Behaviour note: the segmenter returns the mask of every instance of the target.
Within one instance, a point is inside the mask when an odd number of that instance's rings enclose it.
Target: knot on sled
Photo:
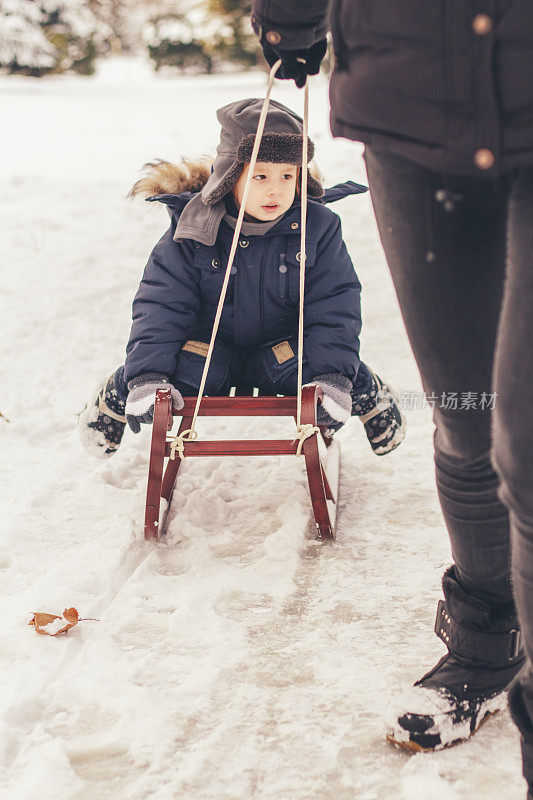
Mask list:
[[[283,439],[211,440],[186,439],[186,434],[190,431],[197,398],[184,397],[184,407],[178,411],[173,410],[170,389],[157,390],[154,411],[144,531],[146,540],[158,540],[165,531],[169,508],[180,465],[184,458],[206,456],[255,456],[304,455],[313,513],[319,536],[323,540],[335,539],[335,531],[338,487],[339,447],[316,423],[317,402],[323,397],[321,390],[316,384],[302,387],[301,406],[301,421],[295,437]],[[237,391],[236,397],[203,397],[199,416],[230,417],[248,416],[253,417],[284,416],[297,418],[298,397],[244,396]],[[182,417],[176,437],[167,435],[172,430],[174,415]],[[162,515],[160,511],[162,500],[166,501]],[[165,472],[165,459],[169,459]]]

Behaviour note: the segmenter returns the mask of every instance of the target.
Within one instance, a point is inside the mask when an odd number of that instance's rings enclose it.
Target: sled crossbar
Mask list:
[[[178,451],[172,459],[172,437],[166,435],[172,429],[174,416],[182,416],[178,434],[189,430],[197,398],[184,397],[184,407],[178,411],[173,410],[170,389],[156,391],[149,469],[144,531],[146,540],[158,540],[166,530],[168,512],[182,458]],[[315,523],[321,540],[333,540],[335,535],[338,483],[339,449],[337,444],[320,429],[320,434],[314,433],[303,441],[301,451],[304,457]],[[244,396],[239,392],[235,397],[203,397],[199,416],[256,416],[261,417],[278,416],[297,417],[297,397]],[[285,438],[280,439],[212,440],[184,440],[183,457],[297,455],[299,440]],[[302,387],[302,425],[316,426],[317,403],[321,398],[321,389],[315,385]],[[330,461],[334,471],[328,477],[326,466],[329,473]],[[164,472],[165,458],[168,462]]]
[[[209,440],[184,442],[184,457],[213,456],[261,456],[296,455],[298,446],[298,440],[252,440]],[[170,457],[171,451],[171,443],[166,441],[165,450],[165,457]]]

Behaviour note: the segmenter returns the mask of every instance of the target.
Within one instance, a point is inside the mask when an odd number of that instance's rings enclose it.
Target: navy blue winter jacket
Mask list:
[[[158,195],[153,198],[169,206],[171,225],[152,252],[133,303],[133,322],[127,349],[124,378],[128,381],[143,373],[156,372],[173,377],[181,347],[190,339],[209,342],[234,230],[222,220],[215,245],[211,247],[190,239],[175,241],[173,236],[180,213],[193,195],[187,192],[177,195]],[[307,250],[304,307],[304,353],[312,376],[336,372],[354,379],[359,363],[359,336],[361,328],[360,297],[361,287],[343,241],[339,217],[323,204],[367,190],[352,181],[327,190],[322,199],[308,201],[306,246]],[[300,230],[300,202],[297,198],[293,205],[269,232],[260,236],[240,236],[217,339],[227,344],[251,347],[281,340],[297,333],[298,319]]]

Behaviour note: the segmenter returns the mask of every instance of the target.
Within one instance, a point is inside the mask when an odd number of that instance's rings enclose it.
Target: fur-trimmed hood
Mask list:
[[[206,155],[202,159],[187,161],[182,159],[180,163],[174,163],[160,159],[148,162],[143,167],[145,173],[133,186],[127,195],[131,198],[141,196],[147,199],[160,195],[177,195],[187,192],[194,194],[201,191],[211,176],[214,160]],[[320,188],[320,194],[323,195],[322,177],[318,168],[315,163],[309,162],[309,172],[314,181]]]
[[[143,197],[149,201],[159,201],[171,206],[175,200],[177,205],[183,205],[195,194],[200,192],[207,182],[211,173],[213,159],[207,156],[195,161],[188,161],[182,160],[179,164],[160,159],[144,164],[145,175],[136,182],[128,193],[128,198]],[[312,199],[323,204],[333,202],[349,195],[363,193],[368,191],[368,187],[350,180],[325,189],[321,197]],[[309,170],[315,180],[322,185],[324,180],[316,163],[310,162]],[[184,202],[178,203],[178,196]]]
[[[200,192],[207,182],[211,173],[213,158],[206,157],[195,161],[185,161],[184,159],[178,164],[159,159],[146,163],[143,167],[145,174],[136,182],[128,193],[128,197],[133,198],[137,196],[141,196],[147,199],[159,195],[178,195],[186,192],[195,193]]]
[[[130,198],[141,196],[152,202],[157,201],[166,205],[171,216],[176,213],[179,217],[175,234],[175,240],[190,238],[205,244],[211,245],[215,242],[219,224],[225,214],[225,204],[223,200],[214,206],[206,206],[202,199],[202,190],[210,177],[213,160],[207,156],[196,161],[184,161],[174,163],[159,159],[144,165],[145,174],[136,182],[128,194]],[[321,197],[309,198],[321,204],[331,203],[351,195],[367,192],[368,188],[353,181],[347,181],[321,191]],[[316,165],[310,163],[309,170],[313,172],[314,178],[322,187],[322,178]]]

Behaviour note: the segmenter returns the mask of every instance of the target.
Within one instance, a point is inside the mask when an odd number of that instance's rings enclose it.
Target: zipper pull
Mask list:
[[[281,252],[280,256],[279,275],[279,290],[281,298],[285,298],[287,294],[287,274],[288,268],[285,262],[286,254]]]

